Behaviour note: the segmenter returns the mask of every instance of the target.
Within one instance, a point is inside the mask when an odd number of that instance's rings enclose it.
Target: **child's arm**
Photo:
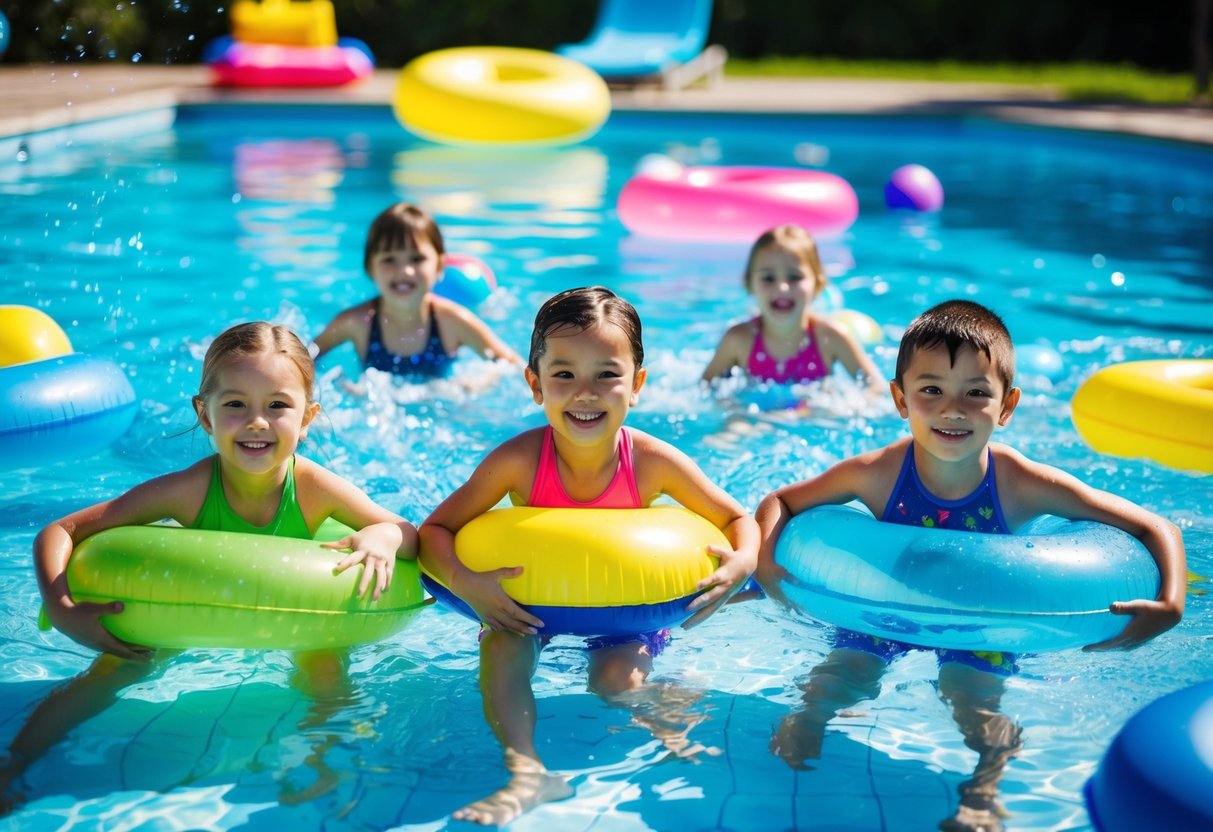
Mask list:
[[[726,333],[719,344],[713,357],[703,372],[702,381],[706,382],[728,374],[735,367],[740,366],[744,367],[754,339],[753,326],[749,321],[732,326]]]
[[[417,549],[417,532],[412,524],[375,503],[359,488],[338,475],[303,457],[297,457],[295,473],[300,502],[306,517],[333,518],[355,530],[353,534],[336,541],[321,544],[324,548],[352,551],[333,567],[338,573],[360,563],[365,564],[358,590],[358,596],[364,595],[375,578],[372,600],[376,601],[390,585],[397,558],[415,559]]]
[[[353,343],[360,356],[364,355],[369,323],[369,311],[366,303],[345,310],[332,319],[313,341],[318,350],[314,358],[318,360],[332,350],[348,341]]]
[[[778,489],[765,497],[760,503],[755,514],[761,537],[755,577],[768,595],[786,606],[788,602],[779,585],[787,577],[787,572],[774,561],[775,548],[782,531],[791,518],[813,507],[830,504],[843,504],[859,498],[879,517],[897,471],[890,471],[890,460],[897,465],[898,449],[904,454],[905,441],[890,447],[843,460],[819,475]]]
[[[637,431],[632,431],[639,485],[642,494],[665,493],[685,507],[717,526],[729,541],[731,548],[710,546],[708,550],[719,558],[719,567],[695,586],[701,593],[688,605],[688,611],[695,613],[681,625],[685,628],[696,626],[718,610],[744,583],[754,571],[759,541],[757,525],[737,501],[709,479],[689,457],[673,446]]]
[[[188,469],[160,477],[135,487],[117,498],[81,509],[49,524],[43,528],[34,541],[33,550],[35,572],[45,611],[54,627],[83,646],[127,659],[147,660],[153,651],[118,640],[100,625],[100,617],[122,613],[123,605],[120,601],[100,602],[77,602],[72,598],[66,576],[67,565],[76,546],[88,537],[103,530],[125,525],[136,525],[172,518],[185,525],[192,521],[201,504],[210,470],[211,458]]]
[[[1121,497],[1092,487],[1054,467],[1031,461],[1005,446],[1000,446],[997,458],[998,483],[1004,510],[1013,526],[1046,513],[1077,520],[1090,520],[1114,526],[1138,538],[1153,556],[1160,574],[1160,587],[1157,597],[1152,599],[1128,599],[1113,603],[1109,610],[1115,614],[1132,616],[1124,629],[1117,637],[1083,648],[1089,650],[1133,649],[1176,625],[1184,613],[1187,569],[1185,551],[1181,531],[1167,520]]]
[[[823,361],[830,367],[834,361],[840,362],[854,378],[863,378],[866,388],[874,393],[884,394],[887,390],[887,382],[863,347],[847,330],[828,318],[816,315],[813,322],[814,330],[819,340]]]
[[[457,338],[460,345],[467,345],[483,357],[502,360],[519,366],[523,363],[521,358],[481,319],[465,307],[447,299],[431,296],[434,314],[439,315],[441,320],[440,327],[443,331],[450,329]]]
[[[455,535],[468,522],[492,508],[508,493],[517,490],[515,484],[525,481],[527,472],[533,476],[533,461],[539,457],[532,431],[506,442],[490,453],[479,465],[468,480],[443,501],[422,524],[419,531],[420,548],[419,559],[427,571],[472,607],[480,620],[491,629],[512,631],[522,634],[534,634],[544,623],[519,606],[501,587],[500,581],[522,575],[522,566],[505,567],[485,572],[475,572],[463,565],[454,552]]]

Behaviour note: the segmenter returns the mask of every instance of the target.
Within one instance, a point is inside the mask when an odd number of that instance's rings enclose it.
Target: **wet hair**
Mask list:
[[[761,235],[751,247],[743,276],[743,284],[747,291],[752,290],[751,278],[755,262],[760,251],[772,245],[776,245],[791,253],[814,278],[816,283],[813,297],[818,296],[828,283],[828,277],[822,263],[816,242],[810,233],[799,225],[786,224],[772,228]]]
[[[445,253],[444,239],[434,219],[423,209],[410,203],[400,202],[385,209],[372,222],[367,233],[364,251],[364,268],[369,274],[371,261],[374,255],[381,251],[404,248],[410,244],[416,248],[420,241],[429,242],[440,256]]]
[[[576,332],[583,332],[601,321],[619,326],[628,339],[636,369],[642,368],[644,355],[641,321],[634,307],[609,289],[601,286],[569,289],[552,297],[541,307],[536,316],[532,333],[528,365],[532,371],[538,373],[538,364],[546,349],[547,338],[556,331],[569,328]]]
[[[899,386],[903,385],[904,374],[917,350],[946,346],[951,361],[954,366],[957,350],[966,345],[986,355],[1003,385],[1004,393],[1012,388],[1015,364],[1013,344],[1008,330],[1000,317],[981,304],[965,300],[950,300],[937,305],[918,316],[908,327],[902,337],[896,362],[895,381]]]
[[[261,321],[235,325],[217,336],[209,347],[204,357],[198,394],[194,399],[204,401],[217,389],[219,373],[232,363],[248,357],[268,353],[284,355],[293,362],[299,371],[308,403],[313,401],[315,377],[314,363],[306,347],[292,330],[284,326]]]

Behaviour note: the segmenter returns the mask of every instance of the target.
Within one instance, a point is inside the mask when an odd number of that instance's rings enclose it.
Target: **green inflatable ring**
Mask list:
[[[342,555],[306,540],[153,525],[116,527],[93,535],[77,546],[68,564],[67,577],[72,597],[78,601],[123,601],[123,613],[101,618],[106,629],[124,641],[150,647],[177,648],[201,647],[290,649],[303,650],[341,647],[379,641],[401,630],[422,606],[423,597],[416,560],[397,561],[391,586],[376,602],[356,594],[363,570],[355,567],[335,575],[332,568]],[[329,519],[318,530],[315,541],[333,541],[351,530]]]

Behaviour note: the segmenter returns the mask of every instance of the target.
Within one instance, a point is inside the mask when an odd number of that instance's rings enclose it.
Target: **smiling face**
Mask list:
[[[747,287],[757,300],[764,324],[801,328],[806,321],[809,307],[822,287],[822,279],[796,253],[777,243],[771,243],[754,252],[746,281]]]
[[[539,359],[537,372],[528,367],[525,372],[536,403],[541,405],[558,438],[583,447],[609,442],[613,450],[616,436],[631,406],[635,405],[646,376],[646,370],[636,368],[631,342],[622,328],[608,321],[601,321],[583,330],[570,326],[559,327],[546,335],[544,352]]]
[[[406,240],[401,246],[381,249],[370,254],[367,265],[368,272],[386,302],[403,304],[419,303],[432,289],[441,274],[443,266],[443,257],[429,241],[419,238]]]
[[[932,457],[944,462],[980,460],[996,426],[1006,426],[1021,395],[1018,388],[1006,390],[993,363],[985,353],[965,343],[957,349],[953,363],[946,346],[941,345],[915,350],[904,373],[901,386],[894,382],[891,386],[894,401],[902,418],[907,418],[915,444]]]
[[[229,471],[251,474],[282,473],[319,409],[319,404],[310,403],[299,368],[289,357],[279,352],[263,351],[234,359],[217,369],[213,389],[205,398],[195,398],[194,403],[202,427],[213,437],[217,451]]]

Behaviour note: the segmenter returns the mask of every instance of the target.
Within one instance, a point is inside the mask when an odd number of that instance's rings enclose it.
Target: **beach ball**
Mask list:
[[[445,260],[445,268],[433,291],[439,295],[467,307],[475,306],[489,297],[497,285],[495,275],[488,265],[478,258],[464,254],[447,254]]]
[[[71,354],[73,350],[68,337],[59,325],[47,314],[32,307],[16,305],[0,306],[0,367],[4,367]]]
[[[863,346],[871,346],[881,343],[884,339],[884,333],[879,324],[871,317],[857,310],[843,308],[829,314],[830,319],[847,331]]]
[[[885,199],[887,206],[891,209],[905,208],[923,212],[938,211],[943,207],[944,195],[942,186],[935,174],[926,167],[916,164],[909,164],[898,168],[894,171],[885,187]]]

